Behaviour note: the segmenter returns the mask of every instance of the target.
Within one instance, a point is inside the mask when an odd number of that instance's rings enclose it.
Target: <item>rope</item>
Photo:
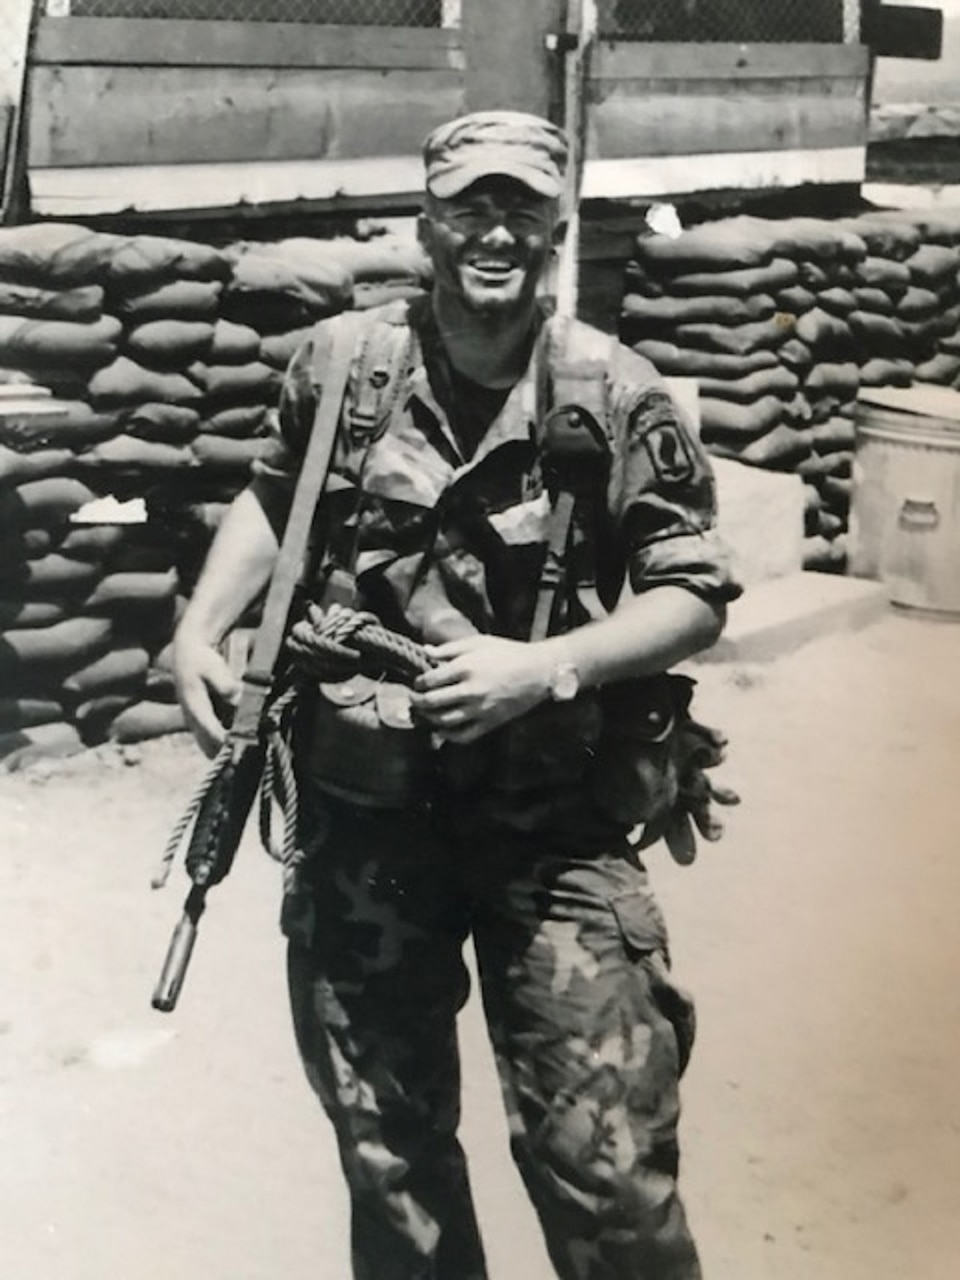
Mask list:
[[[306,617],[295,625],[286,643],[293,667],[268,702],[262,723],[265,748],[263,771],[259,787],[259,834],[265,851],[283,866],[284,891],[289,890],[307,851],[298,843],[299,802],[289,731],[292,711],[308,677],[322,681],[344,680],[360,672],[407,682],[433,666],[421,645],[382,626],[373,614],[333,605],[326,613],[316,605],[309,605]],[[203,803],[233,758],[233,748],[228,736],[175,826],[151,883],[154,888],[164,887],[181,848],[188,845]]]
[[[294,626],[287,642],[287,650],[297,667],[321,681],[343,680],[360,672],[374,676],[389,676],[408,683],[435,665],[426,655],[422,646],[409,638],[382,626],[373,614],[333,605],[325,614],[317,605],[310,605],[305,618]]]

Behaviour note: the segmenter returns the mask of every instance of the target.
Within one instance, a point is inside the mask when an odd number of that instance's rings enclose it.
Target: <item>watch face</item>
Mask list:
[[[554,671],[551,682],[551,690],[553,698],[558,701],[568,701],[575,697],[579,688],[579,679],[575,667],[570,664],[561,664]]]

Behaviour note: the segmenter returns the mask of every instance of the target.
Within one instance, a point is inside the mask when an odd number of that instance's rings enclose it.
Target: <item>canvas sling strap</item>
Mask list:
[[[173,933],[151,1004],[163,1013],[174,1009],[188,968],[208,889],[222,880],[229,872],[257,791],[261,791],[261,834],[265,837],[271,809],[278,807],[284,818],[281,850],[267,847],[289,867],[296,841],[295,789],[288,754],[276,714],[267,726],[265,713],[296,587],[301,576],[316,508],[329,468],[363,314],[347,313],[331,326],[331,340],[317,412],[300,471],[282,541],[268,588],[250,660],[243,676],[239,704],[223,744],[210,769],[172,833],[153,884],[156,889],[165,883],[177,854],[183,847],[185,866],[192,882],[181,917]]]

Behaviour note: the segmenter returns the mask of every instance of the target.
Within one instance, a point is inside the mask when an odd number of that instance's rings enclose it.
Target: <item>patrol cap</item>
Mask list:
[[[512,111],[485,111],[462,116],[438,127],[426,138],[423,149],[427,191],[442,200],[457,195],[480,178],[497,174],[515,178],[541,196],[557,199],[563,190],[568,148],[565,133],[548,120],[532,114]]]

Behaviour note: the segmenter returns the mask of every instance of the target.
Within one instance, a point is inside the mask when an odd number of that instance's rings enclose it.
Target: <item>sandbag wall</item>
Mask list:
[[[643,234],[637,240],[636,259],[627,266],[620,336],[667,375],[695,377],[700,383],[703,440],[711,453],[761,467],[800,474],[807,492],[805,563],[808,568],[839,570],[844,568],[854,442],[853,406],[860,388],[928,382],[960,387],[960,209],[929,213],[871,213],[834,221],[803,218],[775,220],[742,215],[698,226],[674,236]]]
[[[311,325],[321,317],[419,291],[426,263],[415,245],[391,236],[230,244],[222,248],[153,236],[119,236],[64,223],[0,229],[0,726],[0,768],[13,768],[37,755],[65,753],[108,739],[129,743],[183,727],[168,664],[171,633],[225,507],[248,479],[251,462],[261,453],[285,364]],[[39,386],[67,405],[62,417],[3,414],[4,403]],[[146,510],[141,523],[122,523],[96,499],[111,499],[112,511]]]

